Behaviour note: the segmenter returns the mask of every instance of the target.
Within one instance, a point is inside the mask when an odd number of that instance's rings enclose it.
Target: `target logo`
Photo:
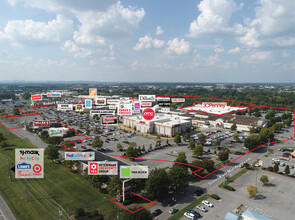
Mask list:
[[[33,171],[36,173],[40,173],[42,170],[42,166],[38,164],[37,164],[33,166]]]
[[[148,108],[144,110],[142,114],[144,119],[147,120],[152,120],[154,118],[155,114],[154,110],[150,108]]]
[[[89,163],[89,174],[98,174],[98,163]]]

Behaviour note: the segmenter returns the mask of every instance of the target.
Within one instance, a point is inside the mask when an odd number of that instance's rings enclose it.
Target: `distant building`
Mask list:
[[[256,212],[248,209],[241,214],[242,215],[232,212],[228,212],[225,217],[224,220],[275,220],[271,217],[269,217]]]
[[[294,160],[295,162],[295,152],[294,150],[291,154],[291,160]]]
[[[224,220],[242,220],[243,219],[242,216],[236,213],[232,212],[227,212],[226,216],[225,216]]]
[[[235,89],[236,88],[235,84],[216,84],[215,88],[218,89]]]

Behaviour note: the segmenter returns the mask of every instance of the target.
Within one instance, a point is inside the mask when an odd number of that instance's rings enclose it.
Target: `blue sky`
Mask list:
[[[92,81],[184,82],[295,82],[295,65],[294,61],[295,45],[295,0],[256,0],[251,1],[231,0],[187,0],[183,1],[177,0],[99,0],[5,0],[0,2],[0,80],[16,80],[39,81],[47,80]]]

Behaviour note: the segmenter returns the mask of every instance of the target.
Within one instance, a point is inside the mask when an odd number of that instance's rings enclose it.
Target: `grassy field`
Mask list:
[[[176,220],[181,218],[188,209],[193,209],[203,201],[201,200],[204,200],[211,196],[208,194],[206,194],[202,196],[201,197],[194,201],[190,204],[181,210],[180,210],[175,214],[169,218],[167,219],[170,220]]]
[[[44,179],[28,179],[26,183],[28,190],[28,202],[26,202],[25,195],[25,182],[21,179],[13,179],[10,183],[8,168],[8,159],[14,164],[14,148],[35,148],[28,139],[21,139],[16,136],[1,126],[0,127],[0,131],[7,139],[9,146],[4,149],[0,149],[0,192],[17,219],[27,220],[28,219],[32,220],[39,219],[59,219],[59,209],[62,207],[63,219],[67,219],[67,215],[68,207],[70,210],[71,215],[76,207],[83,207],[88,211],[92,211],[96,209],[106,217],[106,219],[116,219],[116,213],[117,209],[116,205],[109,201],[112,196],[100,193],[98,190],[94,189],[82,175],[70,172],[68,168],[59,164],[55,164],[51,161],[45,158],[44,165],[45,175]],[[10,173],[14,176],[13,172]]]

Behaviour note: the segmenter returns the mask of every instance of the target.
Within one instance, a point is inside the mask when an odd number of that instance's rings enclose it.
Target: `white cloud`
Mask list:
[[[269,45],[274,46],[274,45],[281,46],[289,46],[294,45],[295,41],[287,37],[294,35],[295,29],[295,7],[294,0],[259,0],[260,5],[255,8],[256,13],[255,17],[252,21],[248,19],[245,34],[237,40],[247,46],[257,48],[261,46]]]
[[[199,54],[198,54],[194,57],[193,64],[195,67],[204,66],[213,66],[219,61],[219,57],[218,54],[207,56],[209,57],[204,57]]]
[[[0,39],[7,39],[12,41],[13,43],[21,45],[30,45],[35,46],[39,44],[57,43],[61,42],[72,34],[73,30],[72,29],[73,22],[61,15],[57,15],[55,19],[47,22],[41,22],[30,20],[12,20],[8,21],[5,27],[3,32],[0,32]]]
[[[160,35],[164,32],[160,26],[157,26],[156,31],[156,35]]]
[[[153,39],[150,35],[146,35],[143,37],[139,38],[139,42],[135,45],[133,49],[136,51],[139,51],[144,49],[155,48],[162,48],[165,44],[165,42],[158,39]]]
[[[255,62],[267,60],[271,58],[271,52],[269,51],[258,51],[260,52],[256,52],[250,55],[243,56],[241,59],[243,62],[252,63],[257,63]]]
[[[69,40],[67,40],[64,44],[62,48],[64,50],[68,52],[73,54],[75,58],[84,58],[89,56],[93,53],[92,52],[91,50],[80,47],[76,44],[73,42]]]
[[[229,52],[227,53],[232,54],[239,53],[240,52],[240,48],[239,47],[236,47],[227,51]]]
[[[236,7],[236,3],[232,0],[202,0],[198,6],[201,13],[200,14],[197,19],[193,21],[190,25],[189,32],[190,32],[189,36],[197,38],[198,37],[209,34],[213,34],[221,32],[225,32],[229,31],[228,24],[230,18]]]
[[[191,48],[190,43],[184,40],[185,39],[178,40],[178,38],[174,38],[173,40],[169,40],[167,43],[167,47],[166,50],[167,54],[173,55],[173,54],[177,55],[181,55],[188,54],[189,53]]]
[[[224,52],[224,48],[220,47],[217,47],[214,49],[215,53],[223,53]]]

